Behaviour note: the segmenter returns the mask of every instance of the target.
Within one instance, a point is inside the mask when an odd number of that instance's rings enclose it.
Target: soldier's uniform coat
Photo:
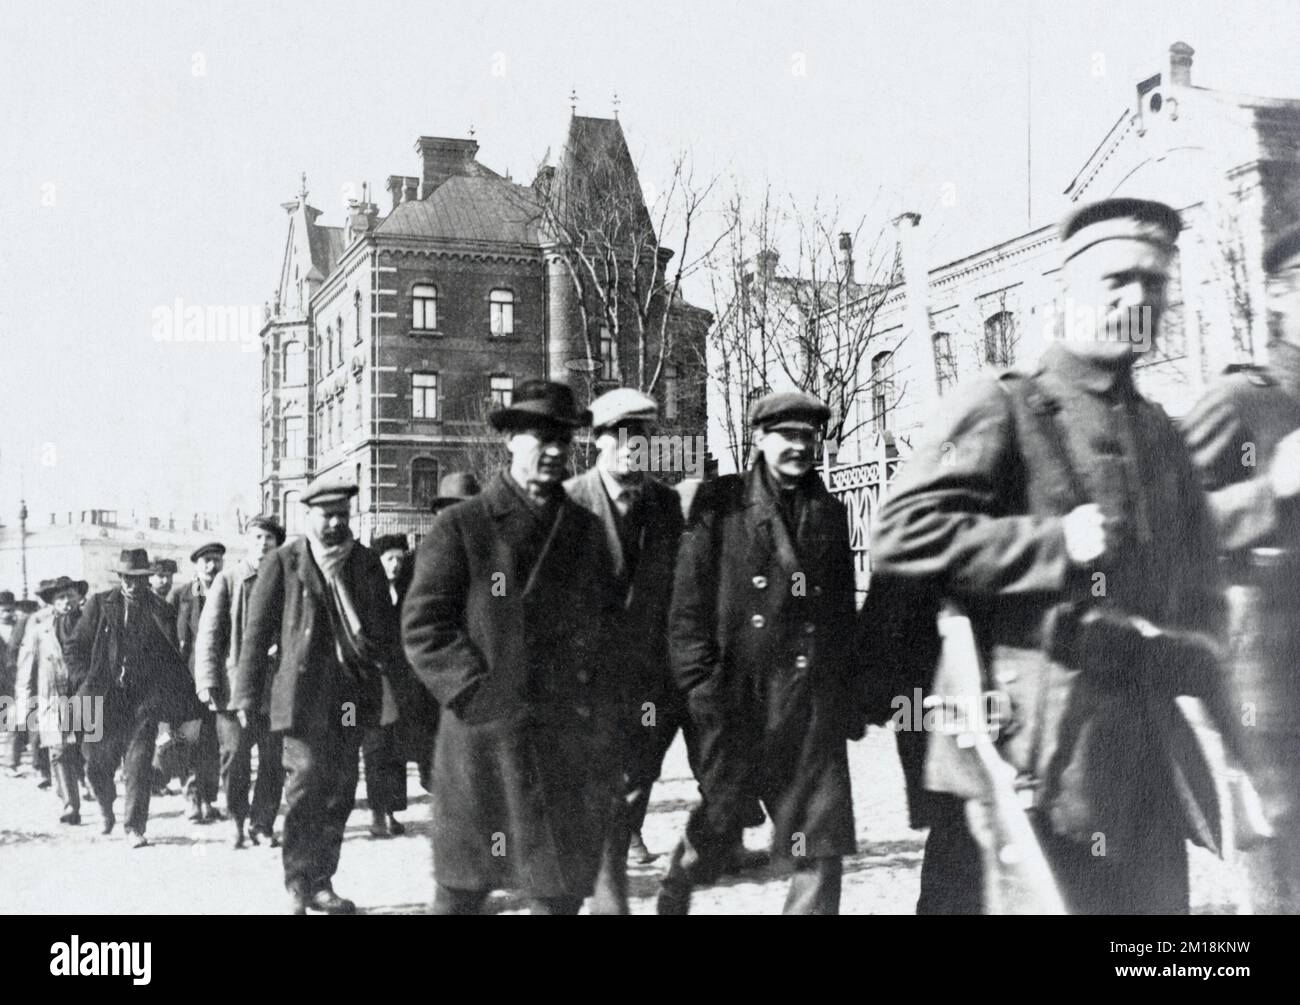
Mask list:
[[[905,597],[949,598],[965,606],[986,649],[994,684],[1010,696],[1014,723],[999,735],[1006,757],[1039,776],[1035,822],[1074,911],[1187,911],[1184,811],[1170,780],[1167,746],[1174,693],[1187,691],[1180,680],[1157,681],[1139,657],[1121,671],[1133,689],[1115,688],[1047,658],[1042,650],[1044,619],[1055,605],[1069,601],[1108,605],[1166,627],[1213,631],[1222,624],[1222,600],[1212,524],[1194,470],[1177,431],[1160,408],[1141,397],[1123,372],[1095,367],[1054,345],[1045,352],[1028,395],[1019,374],[975,381],[939,416],[892,486],[873,533],[873,590]],[[1119,543],[1096,569],[1074,570],[1067,556],[1062,517],[1087,501],[1119,520]],[[978,858],[964,862],[966,903],[962,909],[979,910]],[[1106,835],[1105,857],[1086,855],[1098,833]],[[934,827],[930,842],[943,839]]]
[[[738,830],[757,797],[763,800],[773,824],[773,860],[789,863],[793,854],[812,859],[839,857],[856,851],[846,740],[862,733],[861,673],[852,652],[854,585],[846,512],[812,473],[798,490],[804,497],[798,526],[791,533],[759,466],[741,475],[728,475],[699,487],[680,549],[670,619],[671,656],[677,684],[686,691],[700,746],[701,806],[687,833],[697,844]]]
[[[410,666],[442,706],[433,767],[432,841],[435,877],[440,885],[459,890],[520,889],[536,899],[590,895],[620,778],[620,719],[627,707],[627,671],[610,645],[611,625],[619,600],[603,543],[603,529],[592,515],[562,495],[551,521],[537,512],[503,472],[478,495],[441,512],[417,552],[414,578],[402,607],[402,636]]]

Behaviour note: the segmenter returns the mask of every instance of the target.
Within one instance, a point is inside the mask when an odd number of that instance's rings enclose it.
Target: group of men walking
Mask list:
[[[1034,833],[1066,910],[1081,913],[1177,913],[1189,910],[1186,840],[1221,846],[1181,760],[1191,699],[1222,738],[1239,828],[1264,842],[1248,856],[1257,911],[1300,910],[1300,691],[1296,683],[1300,459],[1300,228],[1279,236],[1266,256],[1275,338],[1265,367],[1234,367],[1178,427],[1137,390],[1132,369],[1157,332],[1181,219],[1168,205],[1113,198],[1075,211],[1060,230],[1065,300],[1092,307],[1093,329],[1075,321],[1031,371],[1010,370],[973,381],[936,417],[884,501],[873,529],[871,593],[857,612],[847,515],[813,470],[827,405],[804,391],[769,393],[751,406],[753,460],[745,472],[671,489],[636,466],[659,415],[653,397],[622,387],[581,409],[568,385],[531,379],[490,416],[510,460],[481,490],[457,475],[410,567],[402,536],[358,544],[348,525],[355,484],[323,477],[305,491],[306,533],[288,544],[273,519],[250,520],[243,560],[227,567],[220,544],[195,551],[196,578],[162,601],[167,572],[139,552],[123,553],[120,588],[93,595],[79,611],[86,584],[59,579],[21,642],[24,689],[102,698],[106,725],[102,743],[85,744],[86,774],[111,831],[116,767],[126,775],[126,830],[143,846],[158,722],[189,723],[195,817],[212,820],[220,778],[237,842],[270,840],[284,788],[283,862],[293,912],[355,910],[332,886],[364,751],[373,834],[400,833],[408,760],[416,761],[430,796],[436,914],[479,914],[492,890],[520,891],[539,914],[628,913],[627,860],[653,861],[639,833],[666,751],[680,731],[701,793],[662,875],[657,913],[687,914],[694,889],[735,866],[744,828],[771,819],[771,861],[790,872],[786,914],[837,914],[844,856],[857,849],[847,746],[916,692],[935,697],[934,669],[948,643],[934,630],[940,606],[955,605],[969,617],[987,689],[1005,701],[996,749],[1013,770]],[[914,823],[928,828],[919,912],[972,914],[989,906],[980,844],[961,797],[926,789],[928,735],[898,734]],[[52,737],[52,772],[76,817],[76,742]],[[595,465],[569,478],[573,436],[590,426]],[[1141,311],[1143,343],[1121,337]],[[252,750],[260,767],[250,803]]]

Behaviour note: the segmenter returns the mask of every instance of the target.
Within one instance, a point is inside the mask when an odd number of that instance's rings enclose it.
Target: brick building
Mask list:
[[[590,303],[580,312],[574,282],[565,264],[568,248],[549,219],[547,195],[597,160],[614,165],[636,200],[638,218],[649,219],[619,121],[574,116],[558,164],[544,167],[531,185],[521,185],[478,162],[476,140],[420,136],[415,144],[420,174],[389,176],[387,214],[364,193],[341,227],[319,223],[321,212],[308,204],[306,187],[284,206],[289,224],[277,290],[262,333],[262,506],[281,517],[291,534],[300,529],[299,494],[310,479],[336,470],[353,476],[360,486],[354,529],[364,541],[378,533],[409,532],[418,540],[430,522],[429,504],[442,474],[463,468],[485,474],[500,461],[499,445],[484,420],[494,404],[507,403],[522,380],[541,377],[569,382],[583,401],[613,385],[649,386],[638,370],[639,355],[623,329],[612,338]],[[704,434],[703,340],[710,318],[707,312],[660,294],[653,310],[666,312],[670,338],[650,344],[650,358],[657,363],[660,344],[668,344],[654,392],[662,403],[666,433],[694,436]],[[600,358],[587,367],[589,344]]]

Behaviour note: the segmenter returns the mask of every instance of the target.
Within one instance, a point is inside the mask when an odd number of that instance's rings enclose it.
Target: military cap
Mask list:
[[[206,543],[202,545],[191,553],[190,558],[191,563],[196,563],[201,558],[211,555],[224,556],[226,549],[225,545],[215,541]]]
[[[755,402],[750,408],[749,419],[751,426],[765,430],[780,428],[800,428],[813,430],[825,424],[830,416],[830,410],[822,401],[813,395],[800,391],[769,393]]]
[[[592,428],[596,430],[614,427],[623,422],[654,422],[658,417],[658,405],[652,397],[631,388],[621,387],[608,391],[593,400],[590,407]]]
[[[301,497],[301,502],[307,505],[322,505],[350,499],[358,494],[359,488],[356,483],[346,476],[332,473],[320,476],[308,485]]]
[[[577,407],[572,389],[567,385],[545,380],[531,379],[523,382],[513,392],[511,404],[495,409],[489,413],[489,421],[495,429],[503,432],[531,426],[547,425],[573,428],[588,425],[589,413]]]
[[[1263,261],[1265,271],[1270,274],[1277,272],[1286,261],[1300,252],[1300,224],[1283,231],[1270,242],[1265,251]]]
[[[247,521],[246,530],[257,528],[271,533],[275,538],[278,545],[282,545],[286,537],[286,532],[282,525],[272,517],[263,515],[257,515],[252,517]]]
[[[1113,198],[1087,204],[1071,212],[1062,222],[1060,232],[1064,260],[1068,261],[1086,249],[1107,240],[1124,239],[1144,241],[1173,251],[1182,228],[1181,217],[1175,209],[1161,202],[1131,198]]]
[[[386,552],[395,550],[406,552],[410,551],[408,537],[404,534],[388,534],[375,536],[371,541],[370,548],[376,555],[382,555]]]

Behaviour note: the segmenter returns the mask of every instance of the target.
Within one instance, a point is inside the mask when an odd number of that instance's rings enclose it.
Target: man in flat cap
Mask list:
[[[149,580],[151,589],[159,598],[170,602],[173,590],[174,578],[178,571],[178,565],[174,559],[156,559],[152,566]]]
[[[283,789],[282,744],[280,735],[270,730],[270,688],[264,685],[259,704],[247,713],[245,727],[230,705],[233,678],[237,676],[247,630],[250,602],[262,560],[285,542],[285,529],[271,516],[250,517],[244,531],[244,555],[238,563],[224,565],[207,588],[194,648],[194,685],[199,702],[214,715],[219,751],[219,773],[226,792],[226,810],[235,826],[234,848],[245,847],[245,825],[249,824],[248,836],[256,846],[264,838],[272,848],[280,844],[273,829]],[[258,748],[258,769],[251,807],[248,799],[252,780],[252,748]],[[266,677],[268,686],[274,675],[273,670]]]
[[[621,736],[627,734],[629,672],[610,643],[619,597],[599,520],[566,496],[563,486],[573,432],[589,421],[566,385],[531,379],[517,387],[511,405],[493,410],[489,420],[505,437],[511,461],[480,493],[441,512],[418,549],[414,579],[401,611],[407,660],[442,708],[433,765],[432,844],[436,886],[433,909],[436,914],[478,914],[493,889],[519,890],[530,898],[534,914],[576,914],[593,887],[622,776]]]
[[[121,585],[91,595],[70,638],[64,642],[64,658],[78,698],[102,701],[104,730],[97,742],[87,737],[83,744],[88,779],[101,811],[104,834],[111,833],[116,821],[112,806],[116,797],[114,775],[120,764],[125,778],[125,831],[134,848],[149,844],[145,836],[152,785],[152,761],[159,721],[181,723],[196,717],[197,707],[187,666],[176,641],[176,622],[171,608],[148,588],[151,565],[145,549],[122,550],[115,570]]]
[[[756,455],[748,471],[704,483],[698,490],[678,557],[669,623],[672,667],[678,686],[684,690],[698,739],[701,803],[691,812],[683,838],[674,852],[657,901],[659,914],[687,914],[692,886],[714,881],[724,866],[726,854],[755,799],[761,799],[773,823],[772,861],[793,871],[785,907],[786,914],[835,914],[839,911],[843,855],[856,851],[846,740],[863,735],[861,676],[852,652],[854,581],[846,510],[826,490],[814,468],[816,435],[829,416],[829,409],[810,393],[782,392],[759,398],[750,412]]]
[[[996,737],[1000,754],[1015,768],[1030,806],[1028,813],[1066,908],[1071,913],[1184,913],[1188,910],[1187,839],[1192,826],[1173,779],[1172,749],[1179,730],[1177,695],[1197,695],[1220,708],[1223,680],[1211,632],[1221,623],[1222,601],[1212,525],[1189,458],[1173,423],[1133,385],[1132,366],[1156,338],[1180,222],[1174,209],[1159,203],[1114,198],[1081,208],[1062,224],[1062,302],[1071,315],[1034,369],[1003,371],[974,381],[938,416],[892,486],[874,529],[871,590],[908,605],[956,603],[967,612],[990,665],[991,681],[1011,710]],[[934,795],[922,875],[920,913],[978,913],[986,907],[980,853],[958,797]],[[917,651],[937,650],[918,637]]]
[[[185,724],[182,734],[187,742],[191,775],[186,784],[186,794],[191,804],[190,821],[206,824],[222,818],[214,805],[218,796],[220,761],[215,712],[204,703],[200,717],[195,721]],[[189,557],[195,573],[192,578],[173,592],[172,602],[176,609],[178,643],[193,676],[195,672],[195,645],[202,612],[213,583],[224,565],[225,545],[218,542],[208,542],[195,549]]]
[[[345,827],[355,802],[360,744],[365,727],[380,722],[382,714],[382,677],[398,654],[397,620],[379,558],[354,540],[349,524],[350,506],[359,486],[338,476],[323,475],[307,487],[301,499],[308,508],[305,535],[270,553],[260,565],[251,597],[244,639],[228,705],[237,712],[241,727],[248,728],[270,692],[270,729],[283,735],[286,810],[283,829],[283,864],[292,913],[303,914],[309,909],[332,914],[353,914],[355,905],[332,890]],[[278,663],[269,654],[276,647]]]
[[[615,645],[618,663],[626,667],[634,684],[626,730],[625,788],[619,800],[591,909],[596,914],[628,914],[626,867],[630,844],[637,846],[638,858],[654,860],[647,853],[639,831],[667,748],[685,716],[684,701],[672,681],[667,647],[667,620],[676,554],[683,521],[678,493],[643,470],[659,413],[654,398],[630,388],[618,388],[600,395],[590,405],[593,439],[598,452],[594,467],[564,483],[569,497],[600,520],[607,555],[618,584],[619,617]]]
[[[1246,858],[1254,913],[1300,914],[1300,678],[1294,665],[1300,649],[1300,225],[1283,231],[1269,243],[1264,257],[1270,336],[1267,365],[1234,364],[1213,384],[1183,421],[1185,435],[1209,498],[1232,585],[1229,594],[1234,673],[1247,744],[1275,839]]]
[[[68,702],[74,696],[63,652],[81,616],[82,602],[88,590],[88,582],[61,576],[42,582],[36,593],[46,605],[30,617],[19,656],[17,694],[26,710],[35,709],[41,748],[49,752],[55,787],[64,807],[60,823],[75,825],[81,823],[80,810],[81,794],[78,786],[84,773],[79,740]],[[79,716],[75,725],[83,724]]]

